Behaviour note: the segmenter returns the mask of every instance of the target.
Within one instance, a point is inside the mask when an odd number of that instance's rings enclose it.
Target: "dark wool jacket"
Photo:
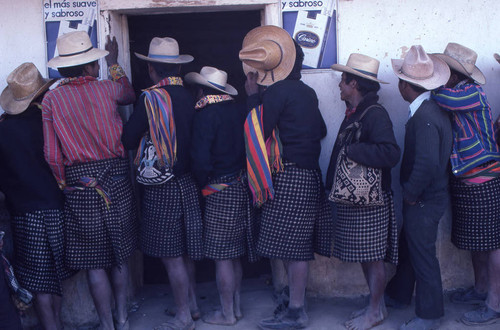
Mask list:
[[[415,113],[408,121],[406,125],[405,142],[405,148],[401,166],[400,179],[403,190],[403,196],[404,200],[410,202],[423,201],[438,197],[445,196],[448,192],[448,166],[453,142],[451,122],[447,113],[439,108],[435,102],[431,100],[425,100]]]
[[[347,156],[356,162],[369,167],[378,168],[382,168],[382,186],[384,191],[391,191],[391,168],[395,166],[399,160],[401,152],[394,135],[392,123],[387,112],[381,105],[370,109],[361,120],[362,127],[359,142],[350,144],[347,150]],[[350,116],[349,119],[345,118],[342,123],[332,152],[326,178],[326,188],[331,190],[333,183],[334,176],[336,169],[338,156],[343,143],[339,137],[345,131],[346,127],[358,119],[365,109],[372,105],[376,105],[379,98],[376,93],[368,93],[356,109],[355,113]]]
[[[218,103],[209,105],[196,111],[194,118],[193,129],[191,155],[191,167],[193,173],[201,188],[203,187],[211,180],[226,175],[238,173],[246,167],[246,157],[243,130],[246,113],[245,105],[240,105],[231,100]]]
[[[194,99],[188,90],[182,86],[174,85],[161,86],[168,92],[171,98],[175,125],[176,129],[177,147],[176,157],[177,161],[174,165],[173,170],[174,175],[179,176],[190,171],[190,151],[191,145],[192,123],[194,115]],[[122,135],[122,143],[127,150],[133,150],[137,148],[143,135],[149,130],[149,124],[144,101],[144,95],[141,95],[136,105],[132,114],[124,127]]]
[[[35,106],[31,106],[25,111],[17,115],[10,115],[4,114],[0,123],[0,189],[6,196],[7,207],[12,214],[23,214],[38,210],[63,209],[63,195],[56,182],[51,170],[44,157],[44,141],[41,110]]]
[[[318,107],[318,100],[314,90],[298,79],[286,79],[275,83],[266,89],[262,95],[262,99],[258,94],[250,95],[247,101],[249,110],[263,103],[263,122],[265,139],[269,138],[274,128],[278,128],[283,148],[282,160],[294,163],[300,168],[311,169],[319,169],[319,158],[321,150],[320,140],[326,136],[327,130],[325,123]]]

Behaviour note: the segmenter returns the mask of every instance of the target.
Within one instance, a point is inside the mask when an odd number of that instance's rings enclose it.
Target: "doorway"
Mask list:
[[[178,41],[181,54],[189,54],[194,57],[194,61],[182,66],[182,76],[189,72],[199,72],[203,66],[213,66],[228,72],[228,83],[232,85],[238,90],[239,94],[236,98],[236,102],[245,102],[246,95],[244,89],[245,77],[238,55],[243,39],[247,32],[256,27],[261,25],[261,10],[253,10],[249,11],[199,12],[194,13],[127,16],[130,47],[130,61],[133,84],[138,96],[142,89],[149,87],[152,83],[148,77],[146,63],[135,56],[134,52],[147,55],[150,41],[154,37],[172,37]],[[168,280],[164,268],[159,259],[144,256],[144,284],[153,284],[164,283]],[[271,269],[268,260],[263,260],[250,265],[244,256],[242,260],[244,278],[255,278],[265,274],[271,274]],[[196,271],[197,282],[215,281],[215,266],[213,261],[209,260],[196,261]]]

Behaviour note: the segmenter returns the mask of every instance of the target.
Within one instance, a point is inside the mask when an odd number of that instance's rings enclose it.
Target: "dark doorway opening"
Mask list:
[[[154,37],[173,37],[178,41],[181,54],[189,54],[194,57],[194,61],[182,66],[182,75],[193,71],[198,73],[203,66],[213,66],[228,72],[228,82],[238,90],[237,102],[245,102],[245,92],[244,88],[245,78],[238,55],[244,37],[248,31],[260,25],[261,19],[261,11],[245,11],[243,12],[219,12],[133,16],[128,16],[130,46],[131,56],[130,55],[133,84],[137,94],[152,84],[147,73],[146,63],[135,56],[134,52],[147,55],[150,41]],[[163,266],[159,259],[144,256],[144,284],[166,283],[167,276]],[[242,259],[244,278],[255,278],[271,272],[268,260],[263,260],[250,265],[244,256]],[[197,282],[215,281],[215,264],[210,259],[196,262],[196,272]]]

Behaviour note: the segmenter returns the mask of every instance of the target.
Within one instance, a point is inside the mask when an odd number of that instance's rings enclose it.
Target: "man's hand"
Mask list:
[[[245,90],[247,94],[247,96],[253,95],[259,92],[259,87],[257,83],[258,73],[259,72],[249,72],[247,75],[247,79],[245,83]]]
[[[118,52],[118,47],[117,42],[115,37],[111,40],[108,34],[106,43],[105,48],[109,53],[105,58],[107,63],[108,67],[112,65],[117,64]]]

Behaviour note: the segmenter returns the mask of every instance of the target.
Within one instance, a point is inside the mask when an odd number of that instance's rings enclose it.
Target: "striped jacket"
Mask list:
[[[478,84],[464,82],[459,83],[455,88],[439,88],[432,93],[432,97],[440,107],[449,112],[452,117],[453,139],[453,147],[450,159],[454,175],[458,177],[480,165],[490,161],[500,161],[500,151],[495,139],[494,127],[491,110],[484,92]]]

